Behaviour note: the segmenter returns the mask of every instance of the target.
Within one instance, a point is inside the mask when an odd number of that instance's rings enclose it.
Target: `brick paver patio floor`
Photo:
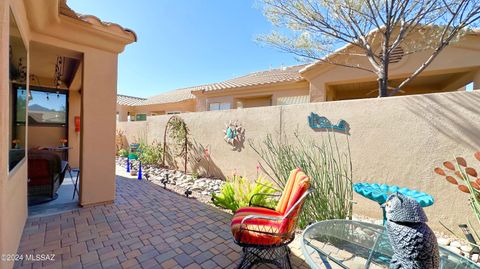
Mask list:
[[[241,249],[233,243],[229,227],[231,215],[194,199],[185,198],[151,183],[117,176],[117,196],[114,204],[83,208],[51,216],[29,218],[25,227],[18,254],[55,254],[55,261],[34,262],[30,261],[17,262],[14,268],[190,268],[234,268],[240,260]],[[292,243],[292,261],[294,268],[308,268],[299,256],[298,244]]]

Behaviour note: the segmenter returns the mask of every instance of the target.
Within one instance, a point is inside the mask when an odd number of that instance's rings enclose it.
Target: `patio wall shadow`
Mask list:
[[[470,163],[479,164],[471,155],[480,148],[480,109],[478,105],[480,98],[480,92],[456,92],[384,98],[378,98],[293,105],[181,114],[190,130],[191,137],[203,145],[209,145],[210,159],[226,177],[233,172],[252,178],[256,178],[256,168],[259,158],[248,143],[241,152],[235,151],[223,139],[224,124],[236,120],[246,129],[246,141],[252,140],[255,145],[260,145],[267,135],[271,134],[274,139],[286,138],[290,142],[295,141],[294,132],[302,139],[320,140],[325,138],[325,133],[311,129],[306,118],[313,112],[326,117],[333,123],[343,119],[350,125],[350,132],[348,136],[336,132],[335,136],[341,146],[345,146],[347,137],[350,145],[353,166],[354,182],[371,182],[391,184],[408,187],[427,192],[435,197],[435,204],[426,209],[432,227],[437,230],[444,230],[439,221],[454,228],[459,223],[465,223],[469,217],[473,221],[473,216],[468,205],[467,196],[460,193],[452,186],[434,174],[433,169],[454,156],[465,156]],[[129,141],[140,133],[145,132],[148,141],[158,138],[163,132],[168,116],[152,116],[145,122],[119,122],[117,128],[124,131]],[[376,204],[355,195],[354,213],[379,218],[382,212]]]

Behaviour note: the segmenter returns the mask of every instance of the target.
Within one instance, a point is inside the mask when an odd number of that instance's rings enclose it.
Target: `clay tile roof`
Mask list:
[[[143,98],[130,96],[117,94],[117,104],[121,105],[130,106],[140,105],[147,99]]]
[[[205,86],[193,86],[195,87],[191,87],[179,89],[168,92],[163,93],[155,96],[150,97],[141,105],[150,105],[157,104],[172,103],[179,102],[187,100],[194,99],[195,97],[191,92],[196,90],[200,90],[200,89]]]
[[[251,86],[263,85],[276,83],[289,82],[294,82],[303,80],[303,78],[300,74],[299,71],[304,68],[307,64],[298,65],[274,69],[263,71],[255,72],[250,74],[216,83],[205,85],[200,87],[200,89],[193,91],[212,91],[232,89],[237,88]]]
[[[115,31],[126,33],[132,36],[136,42],[137,41],[137,37],[135,32],[131,29],[125,28],[120,25],[116,23],[102,21],[98,17],[91,15],[84,15],[76,12],[70,8],[67,4],[67,0],[59,0],[59,13],[68,17],[86,22],[94,25],[106,27]]]
[[[138,98],[142,100],[130,105],[136,106],[160,104],[173,103],[194,99],[196,98],[191,92],[196,92],[207,91],[205,92],[233,89],[243,87],[263,85],[286,82],[294,82],[303,80],[303,78],[298,71],[307,66],[306,64],[280,68],[256,72],[246,75],[221,82],[184,88],[179,89],[167,92],[147,98],[147,99]],[[117,103],[120,103],[120,99],[122,95],[118,95]],[[136,97],[123,96],[129,98],[137,98]]]

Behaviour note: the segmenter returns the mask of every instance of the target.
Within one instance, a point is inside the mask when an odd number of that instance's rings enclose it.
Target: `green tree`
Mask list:
[[[259,40],[287,52],[293,53],[298,56],[341,66],[359,69],[375,74],[378,81],[378,93],[379,97],[389,96],[397,93],[428,67],[444,48],[456,41],[473,27],[477,26],[480,13],[479,0],[323,0],[259,0],[263,5],[265,15],[276,26],[281,30],[259,37]],[[389,64],[400,49],[403,55],[425,50],[430,51],[429,55],[420,66],[399,84],[394,86],[389,83]],[[368,64],[358,64],[351,56],[359,56],[368,58]],[[343,45],[347,45],[338,50]]]

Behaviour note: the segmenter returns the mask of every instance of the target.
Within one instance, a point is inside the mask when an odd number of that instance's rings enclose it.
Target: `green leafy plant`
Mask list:
[[[456,157],[454,161],[447,161],[443,162],[443,166],[447,169],[443,169],[439,167],[435,168],[434,172],[443,177],[445,177],[446,181],[456,186],[460,191],[469,195],[469,202],[471,209],[477,220],[480,225],[480,180],[478,172],[472,167],[468,165],[466,160],[462,157]],[[474,232],[478,240],[480,240],[480,234],[478,234],[475,228],[469,222],[471,230]],[[475,152],[474,157],[480,162],[480,152]]]
[[[139,146],[139,150],[142,154],[139,154],[139,159],[142,163],[147,164],[159,164],[162,160],[163,152],[163,148],[161,144],[155,141],[154,140],[152,144],[148,144],[144,142],[141,142]]]
[[[306,140],[294,133],[295,138],[292,144],[287,138],[274,140],[270,134],[258,146],[249,140],[251,148],[260,156],[260,168],[279,188],[283,190],[291,171],[299,166],[311,179],[311,185],[314,189],[304,204],[303,212],[299,220],[299,226],[304,227],[312,222],[330,219],[339,219],[352,218],[352,198],[353,194],[352,183],[352,166],[349,147],[348,136],[342,134],[346,140],[344,145],[339,145],[335,133],[327,132],[318,140]]]
[[[249,202],[253,195],[261,193],[266,194],[272,194],[278,191],[273,188],[273,184],[267,181],[262,178],[258,178],[256,182],[252,183],[245,177],[235,175],[232,177],[227,179],[227,181],[222,188],[220,194],[212,194],[212,200],[215,205],[223,208],[230,209],[234,214],[239,208],[249,206]],[[272,200],[270,196],[257,195],[253,198],[252,203],[258,206],[273,207],[276,205],[276,201]]]
[[[128,156],[128,151],[125,149],[120,149],[117,154],[119,155],[117,156],[126,157]]]

